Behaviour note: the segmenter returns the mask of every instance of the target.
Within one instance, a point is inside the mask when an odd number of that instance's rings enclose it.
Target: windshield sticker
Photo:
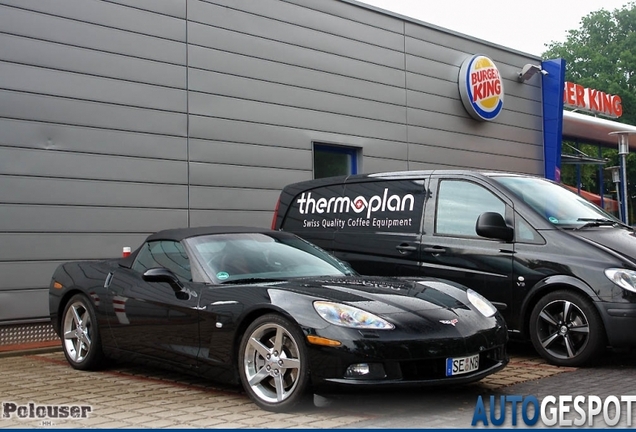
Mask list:
[[[216,275],[217,279],[222,280],[224,280],[228,279],[230,275],[226,272],[225,272],[221,271],[223,272],[218,272]]]
[[[558,224],[559,222],[560,221],[556,218],[552,216],[550,218],[549,216],[549,221],[554,224]]]
[[[415,198],[413,194],[391,194],[388,188],[384,188],[383,193],[367,197],[359,195],[352,198],[345,196],[319,197],[312,196],[312,192],[303,192],[296,200],[298,212],[303,216],[315,216],[310,218],[302,218],[302,228],[334,228],[338,229],[366,227],[380,229],[388,229],[412,226],[415,206]],[[331,217],[320,217],[325,215],[334,215]],[[347,217],[350,213],[351,217]]]

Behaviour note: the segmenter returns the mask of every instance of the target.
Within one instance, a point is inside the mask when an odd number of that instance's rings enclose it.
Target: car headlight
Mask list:
[[[467,295],[470,302],[476,309],[486,317],[490,317],[494,315],[497,311],[494,305],[484,297],[475,291],[471,289],[467,289]]]
[[[607,278],[615,284],[624,289],[632,292],[636,292],[636,271],[624,269],[616,268],[609,268],[604,271]]]
[[[332,324],[345,327],[360,329],[389,330],[394,328],[393,324],[373,314],[358,308],[338,303],[323,301],[315,301],[313,304],[315,310],[323,319]]]

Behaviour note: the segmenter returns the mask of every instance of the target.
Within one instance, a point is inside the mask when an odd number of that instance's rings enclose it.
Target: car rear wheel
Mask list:
[[[252,400],[261,408],[269,411],[280,412],[288,412],[309,396],[308,390],[309,376],[308,358],[303,335],[296,325],[281,316],[273,314],[269,314],[257,318],[247,329],[242,339],[239,350],[239,371],[242,385]]]
[[[70,299],[65,308],[62,317],[62,341],[64,353],[67,360],[73,368],[84,370],[93,370],[100,367],[104,359],[96,316],[93,306],[86,296],[78,294]]]
[[[603,351],[605,347],[605,330],[599,314],[590,300],[582,294],[565,290],[560,290],[548,294],[539,300],[533,309],[530,318],[530,336],[533,344],[538,353],[552,364],[563,366],[580,366],[594,361]]]

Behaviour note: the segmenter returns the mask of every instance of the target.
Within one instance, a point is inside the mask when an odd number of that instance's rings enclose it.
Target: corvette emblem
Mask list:
[[[443,324],[449,324],[453,326],[454,326],[458,323],[458,319],[453,319],[451,320],[440,320],[439,322]]]

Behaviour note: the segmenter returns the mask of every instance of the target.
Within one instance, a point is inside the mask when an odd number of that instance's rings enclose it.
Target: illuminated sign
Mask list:
[[[459,73],[458,81],[460,96],[463,104],[468,113],[475,119],[489,121],[495,119],[502,110],[504,99],[503,81],[497,68],[492,60],[482,55],[475,55],[466,59],[461,66]]]
[[[603,115],[608,117],[617,118],[621,116],[623,111],[621,98],[617,95],[611,95],[601,91],[584,87],[580,85],[569,82],[565,82],[564,94],[563,95],[564,106],[578,110],[586,111]]]

